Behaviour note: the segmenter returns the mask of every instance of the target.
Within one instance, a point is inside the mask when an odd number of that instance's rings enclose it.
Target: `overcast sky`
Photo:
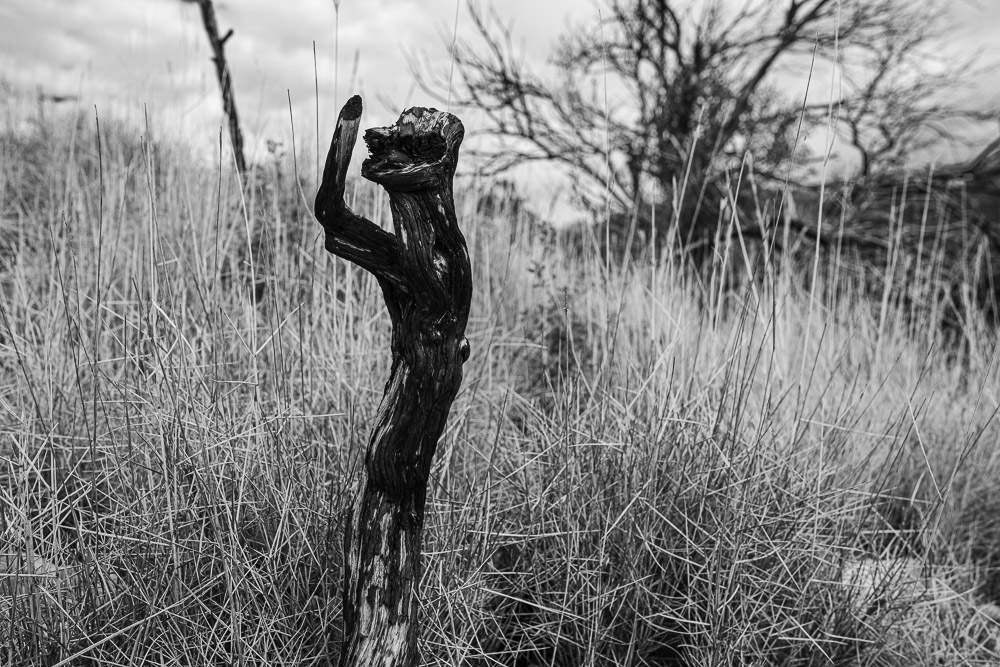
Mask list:
[[[455,23],[456,0],[341,0],[338,26],[333,0],[217,0],[215,4],[220,31],[236,30],[225,46],[236,86],[238,108],[249,132],[260,137],[288,135],[288,94],[292,99],[298,133],[315,126],[313,42],[316,48],[322,121],[334,122],[335,72],[339,71],[337,98],[341,104],[349,95],[359,91],[366,97],[366,123],[379,124],[395,119],[404,106],[435,104],[414,85],[405,54],[426,56],[436,67],[448,69],[447,41]],[[213,116],[217,127],[221,108],[217,84],[197,6],[177,0],[3,0],[0,4],[0,77],[33,92],[39,85],[48,93],[81,95],[83,105],[137,113],[145,103],[160,123],[179,124],[189,136],[191,124]],[[596,6],[584,0],[504,0],[501,11],[513,19],[518,38],[528,57],[543,61],[551,43],[572,16],[596,15]],[[460,0],[459,31],[469,22],[464,0]],[[379,99],[387,99],[399,107],[389,112]],[[357,76],[352,76],[357,56]]]
[[[425,55],[435,67],[448,70],[447,48],[459,3],[458,34],[471,34],[465,0],[340,0],[339,29],[333,0],[216,0],[220,31],[236,30],[226,47],[236,86],[238,110],[256,151],[268,137],[286,142],[289,135],[288,94],[292,97],[296,134],[300,141],[315,142],[315,113],[313,41],[317,52],[322,143],[326,144],[336,116],[335,97],[341,105],[351,93],[362,92],[366,103],[365,127],[390,123],[406,105],[441,106],[414,86],[405,54]],[[210,52],[196,5],[174,0],[1,0],[0,5],[0,78],[32,93],[39,85],[47,94],[80,95],[79,105],[140,119],[144,103],[157,129],[182,135],[197,146],[210,147],[217,139],[222,112]],[[553,41],[571,24],[596,18],[599,4],[593,0],[502,0],[495,2],[498,12],[512,20],[516,43],[529,61],[543,67]],[[955,39],[966,50],[982,49],[1000,56],[1000,0],[980,0],[977,6],[955,9],[961,28]],[[1000,72],[979,82],[982,97],[996,101],[1000,92]],[[380,101],[384,98],[395,107],[390,111]],[[334,85],[335,71],[339,71],[337,90]],[[357,75],[352,76],[357,55]]]

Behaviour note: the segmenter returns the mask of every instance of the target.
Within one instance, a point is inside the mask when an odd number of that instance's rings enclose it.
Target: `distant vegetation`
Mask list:
[[[997,335],[980,309],[964,310],[949,329],[901,296],[932,285],[887,246],[881,283],[851,271],[853,259],[805,236],[801,261],[783,268],[768,242],[753,256],[738,234],[717,247],[703,267],[690,267],[669,246],[656,264],[645,254],[602,255],[597,233],[573,239],[531,224],[516,202],[476,180],[457,193],[477,279],[466,378],[432,473],[425,543],[425,661],[441,665],[995,665],[1000,658],[1000,529]],[[155,144],[107,118],[71,120],[8,113],[0,145],[0,656],[7,665],[310,665],[336,654],[339,639],[342,509],[387,371],[388,320],[373,280],[328,257],[286,158],[251,167],[253,186],[243,196],[231,168],[197,164],[182,146]],[[384,221],[385,202],[359,182],[355,208]],[[898,235],[911,211],[874,207]],[[950,182],[926,181],[920,196],[951,198]]]
[[[562,31],[545,67],[522,56],[517,22],[500,10],[471,4],[471,27],[459,36],[452,50],[455,71],[419,72],[427,91],[473,111],[482,121],[484,173],[494,175],[528,163],[547,163],[568,173],[578,203],[591,210],[598,228],[578,230],[580,237],[594,236],[611,255],[644,253],[663,259],[673,252],[677,260],[711,273],[730,247],[741,246],[759,280],[772,268],[761,261],[801,267],[821,262],[811,271],[864,274],[871,292],[882,293],[886,285],[917,286],[923,291],[894,293],[912,309],[931,309],[938,319],[953,324],[970,304],[994,312],[1000,242],[994,230],[1000,199],[997,142],[967,163],[919,167],[915,160],[930,147],[962,143],[997,117],[996,101],[968,93],[991,64],[980,54],[959,55],[953,17],[960,4],[935,0],[778,0],[771,2],[693,2],[689,0],[613,0]],[[833,182],[827,150],[805,139],[836,136],[839,167],[852,165],[847,178]]]

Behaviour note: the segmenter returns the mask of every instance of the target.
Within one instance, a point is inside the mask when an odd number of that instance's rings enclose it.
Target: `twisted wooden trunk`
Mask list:
[[[340,666],[412,666],[418,662],[418,588],[421,572],[421,540],[427,483],[432,457],[462,380],[462,367],[470,352],[465,333],[472,292],[471,270],[465,241],[457,222],[453,199],[453,179],[464,128],[456,116],[431,109],[413,108],[404,112],[393,127],[369,129],[364,136],[371,155],[362,165],[362,176],[381,185],[389,195],[394,230],[392,234],[350,210],[343,199],[347,173],[363,106],[358,95],[347,102],[340,114],[316,202],[316,215],[326,232],[325,249],[368,270],[379,281],[392,324],[392,369],[367,447],[362,478],[345,526],[344,637]]]

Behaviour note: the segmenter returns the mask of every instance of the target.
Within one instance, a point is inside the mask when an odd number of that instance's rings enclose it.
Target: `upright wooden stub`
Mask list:
[[[381,185],[389,195],[394,234],[351,211],[344,201],[346,174],[356,140],[362,107],[361,97],[353,96],[340,113],[316,202],[316,216],[326,231],[325,249],[368,270],[379,281],[392,324],[392,369],[366,450],[363,478],[345,527],[344,642],[339,664],[343,667],[411,667],[418,662],[418,592],[424,507],[431,460],[462,379],[462,367],[470,353],[465,334],[472,292],[471,270],[466,244],[457,222],[453,198],[453,180],[464,129],[458,117],[425,107],[408,109],[392,127],[371,129],[364,134],[371,156],[363,162],[362,176]]]

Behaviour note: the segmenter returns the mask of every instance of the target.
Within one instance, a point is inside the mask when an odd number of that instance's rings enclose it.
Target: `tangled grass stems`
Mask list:
[[[477,283],[467,376],[433,470],[425,538],[423,654],[428,665],[822,665],[996,664],[1000,549],[995,410],[1000,389],[991,330],[970,311],[956,347],[934,326],[918,324],[906,301],[876,296],[849,271],[835,289],[803,289],[792,272],[779,272],[750,290],[686,272],[675,262],[614,264],[596,252],[580,256],[512,210],[482,211],[479,182],[461,191]],[[0,221],[0,432],[0,655],[6,664],[324,664],[338,646],[341,511],[387,371],[387,320],[370,277],[329,261],[297,190],[279,163],[258,166],[245,207],[227,171],[197,166],[181,148],[139,141],[129,128],[102,121],[101,153],[88,123],[73,121],[4,134]],[[357,186],[354,206],[377,220],[386,210],[376,193]]]

